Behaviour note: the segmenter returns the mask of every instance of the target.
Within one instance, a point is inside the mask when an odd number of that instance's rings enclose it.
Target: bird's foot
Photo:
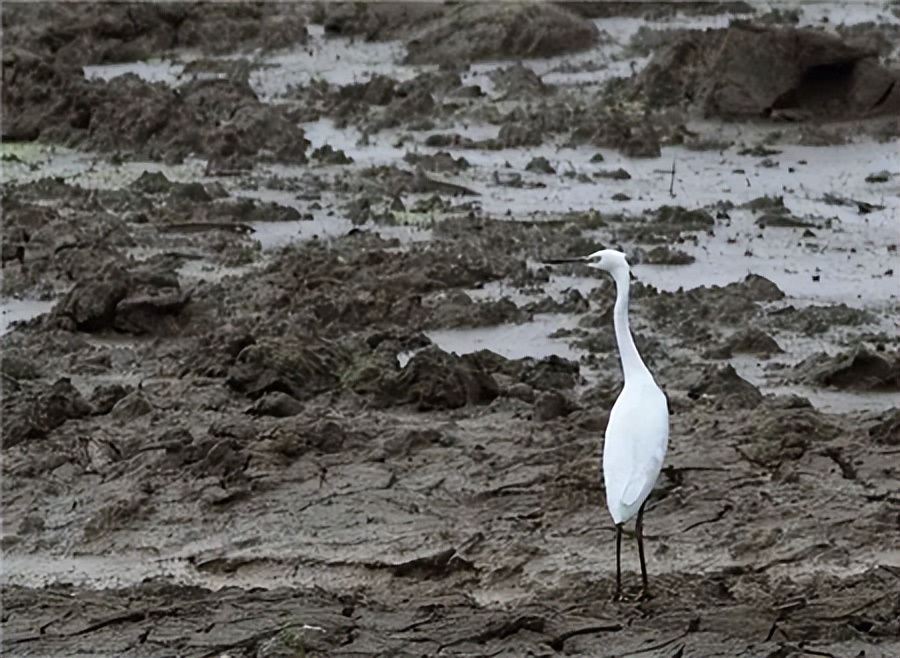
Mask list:
[[[655,597],[647,588],[642,588],[640,595],[635,599],[639,602],[648,601]]]
[[[614,594],[613,593],[612,601],[615,602],[620,602],[622,599],[622,592],[621,588],[617,588]]]

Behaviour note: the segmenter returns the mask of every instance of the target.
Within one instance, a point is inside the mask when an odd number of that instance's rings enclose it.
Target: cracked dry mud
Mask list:
[[[878,87],[898,63],[897,10],[875,2],[819,5],[796,14],[801,28],[827,23],[830,36],[797,34],[789,5],[734,2],[672,4],[452,5],[219,5],[203,13],[192,5],[4,5],[2,445],[3,655],[275,657],[340,655],[893,656],[900,652],[897,456],[900,452],[896,263],[896,91]],[[605,509],[600,464],[603,430],[621,381],[611,321],[614,286],[593,269],[540,264],[610,245],[625,249],[635,266],[631,311],[636,343],[670,399],[671,450],[648,507],[645,529],[653,599],[641,601],[632,534],[624,554],[626,601],[614,603],[614,529]],[[720,46],[770,38],[779,78],[806,66],[789,89],[766,90],[754,68],[744,77],[701,56]],[[812,70],[834,62],[797,63],[784,44],[794,38],[840,56],[855,93],[821,105],[817,118],[796,97],[834,92]]]

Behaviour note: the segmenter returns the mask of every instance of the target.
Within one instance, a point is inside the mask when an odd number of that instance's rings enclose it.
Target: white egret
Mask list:
[[[624,385],[610,413],[604,441],[603,468],[608,509],[616,526],[616,585],[615,600],[621,598],[621,539],[624,524],[636,515],[635,527],[642,577],[642,599],[649,596],[648,582],[643,542],[643,516],[645,503],[659,475],[668,448],[669,418],[667,399],[639,355],[629,328],[628,307],[631,271],[624,253],[605,248],[582,258],[546,261],[550,263],[579,262],[610,273],[615,281],[617,294],[614,310],[614,327],[624,378]]]

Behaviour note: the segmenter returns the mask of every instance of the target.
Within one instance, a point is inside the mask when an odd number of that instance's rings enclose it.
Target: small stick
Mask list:
[[[674,192],[674,183],[676,171],[676,164],[677,154],[673,156],[673,162],[671,170],[671,175],[670,182],[669,193],[672,198],[676,198],[676,194]]]

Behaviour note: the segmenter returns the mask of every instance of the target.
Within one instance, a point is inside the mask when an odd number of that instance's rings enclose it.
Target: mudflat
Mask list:
[[[335,655],[896,656],[900,650],[897,526],[900,452],[897,217],[898,8],[885,3],[622,3],[432,4],[7,4],[3,9],[2,655],[275,657]],[[653,599],[637,601],[640,577],[632,533],[624,552],[626,601],[614,602],[616,532],[606,510],[600,466],[603,430],[622,381],[612,326],[613,284],[603,274],[577,264],[548,268],[543,260],[584,255],[605,246],[624,249],[634,268],[630,317],[637,346],[670,399],[670,454],[649,503],[644,526]]]

